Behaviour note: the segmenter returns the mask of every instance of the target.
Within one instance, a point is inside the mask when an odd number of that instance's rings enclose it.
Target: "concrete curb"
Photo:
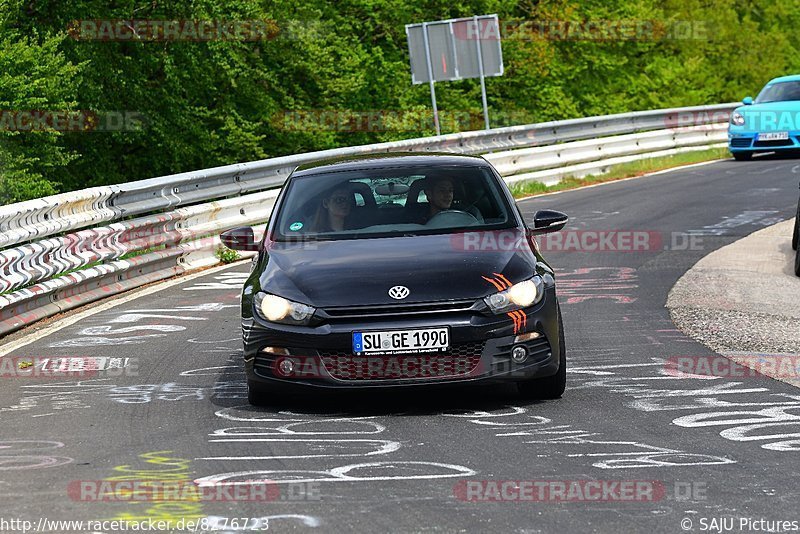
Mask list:
[[[751,368],[755,365],[760,373],[800,388],[800,278],[794,275],[794,252],[791,247],[792,219],[772,226],[743,238],[704,257],[680,278],[669,294],[666,305],[676,326],[687,335],[729,359]],[[765,356],[772,362],[782,362],[779,369],[770,369],[770,365],[758,365],[758,359]]]

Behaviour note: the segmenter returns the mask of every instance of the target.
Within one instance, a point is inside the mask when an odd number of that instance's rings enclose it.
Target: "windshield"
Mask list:
[[[400,235],[404,236],[439,233],[450,233],[463,229],[476,230],[503,228],[515,223],[507,202],[494,175],[487,168],[472,166],[438,166],[409,167],[332,172],[296,177],[291,180],[278,212],[274,235],[277,240],[310,239],[351,239]]]
[[[800,101],[800,81],[792,81],[790,82],[781,82],[765,86],[755,100],[756,103],[763,103],[785,101]]]

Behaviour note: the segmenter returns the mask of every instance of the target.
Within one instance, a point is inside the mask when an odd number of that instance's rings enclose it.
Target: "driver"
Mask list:
[[[473,206],[461,207],[457,204],[454,205],[454,195],[455,183],[453,178],[446,175],[440,175],[427,178],[423,189],[428,200],[427,205],[421,205],[415,211],[410,222],[414,222],[420,224],[425,224],[439,213],[450,210],[464,211],[474,217],[482,224],[484,220],[479,210]]]
[[[407,207],[408,220],[406,222],[424,225],[434,216],[440,212],[452,209],[454,194],[454,182],[452,178],[442,175],[425,178],[423,184],[423,190],[427,199],[427,203],[414,204]]]
[[[458,202],[454,202],[455,179],[446,175],[438,175],[425,178],[423,189],[428,202],[417,204],[407,205],[409,218],[405,221],[407,222],[425,225],[435,216],[440,213],[450,211],[464,212],[470,214],[480,223],[484,222],[482,215],[478,209],[472,205],[463,207]]]
[[[454,194],[454,184],[452,178],[445,176],[440,176],[436,177],[432,177],[426,184],[424,188],[425,194],[428,199],[429,209],[426,220],[428,220],[438,213],[450,209],[453,202]]]

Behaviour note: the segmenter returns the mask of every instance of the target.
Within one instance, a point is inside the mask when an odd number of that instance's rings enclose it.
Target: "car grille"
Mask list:
[[[794,146],[792,139],[784,139],[782,140],[758,141],[754,141],[753,148],[764,148],[779,147]]]
[[[328,372],[336,379],[353,381],[378,380],[453,378],[469,376],[475,373],[480,364],[480,356],[413,355],[409,356],[395,356],[387,357],[381,366],[372,366],[367,363],[359,363],[356,356],[348,355],[343,356],[322,358],[323,364]]]
[[[369,306],[326,308],[321,311],[330,318],[336,320],[349,319],[372,319],[378,317],[402,317],[407,318],[417,316],[421,317],[439,314],[456,313],[469,311],[475,303],[474,299],[467,301],[458,301],[412,304],[380,306]]]
[[[751,146],[752,138],[732,138],[730,141],[730,146],[736,148],[748,148]]]
[[[293,357],[301,363],[302,373],[294,378],[319,379],[326,375],[319,373],[320,365],[334,378],[347,381],[455,378],[474,375],[480,371],[480,363],[485,341],[454,345],[446,353],[382,356],[356,356],[343,350],[317,350],[317,357]],[[254,361],[254,369],[257,374],[267,377],[276,377],[275,362],[284,357],[271,354],[258,353]]]
[[[370,380],[385,380],[451,378],[470,376],[478,372],[485,342],[473,342],[453,346],[447,352],[432,354],[399,355],[387,356],[356,356],[340,351],[319,351],[321,360],[326,370],[336,379],[357,381]],[[380,365],[370,365],[368,360],[379,361]]]

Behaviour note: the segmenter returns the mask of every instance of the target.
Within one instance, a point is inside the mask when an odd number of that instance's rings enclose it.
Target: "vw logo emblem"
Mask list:
[[[407,287],[398,285],[391,288],[388,293],[390,297],[396,300],[400,300],[406,298],[410,294],[410,290]]]

